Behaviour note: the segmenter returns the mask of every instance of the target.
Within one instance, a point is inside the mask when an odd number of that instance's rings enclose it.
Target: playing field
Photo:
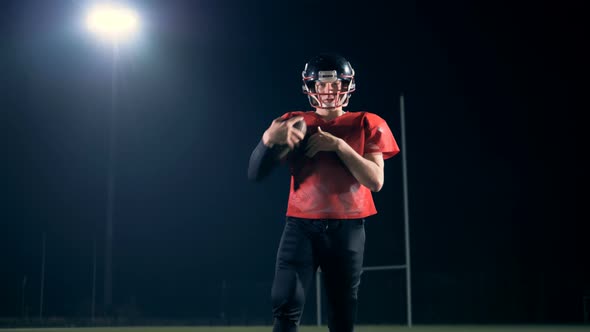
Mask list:
[[[530,332],[534,331],[549,332],[565,332],[590,331],[590,325],[570,326],[558,325],[544,326],[537,326],[491,325],[487,326],[461,325],[454,326],[450,325],[414,326],[410,328],[405,326],[393,326],[358,326],[354,331],[359,332],[450,332],[454,331],[469,332]],[[85,332],[137,332],[141,331],[152,332],[259,332],[272,331],[272,327],[266,326],[251,326],[247,327],[107,327],[85,328],[34,328],[0,329],[3,332],[8,332],[12,331],[16,332],[31,331],[41,332],[48,331]],[[328,327],[302,326],[299,331],[302,332],[328,332]]]

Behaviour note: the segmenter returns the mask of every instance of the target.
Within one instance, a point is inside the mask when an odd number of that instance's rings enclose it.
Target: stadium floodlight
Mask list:
[[[128,7],[114,3],[105,3],[92,6],[89,10],[86,17],[86,25],[89,30],[101,38],[116,42],[131,38],[139,29],[140,22],[138,14],[132,9]]]

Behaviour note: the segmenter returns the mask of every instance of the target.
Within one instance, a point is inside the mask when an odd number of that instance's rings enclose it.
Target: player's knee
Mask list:
[[[271,294],[271,301],[273,309],[273,315],[276,317],[284,317],[293,320],[298,320],[302,312],[305,299],[304,290],[300,281],[294,273],[291,275],[282,275],[283,279],[277,280],[273,286]]]
[[[295,287],[286,288],[280,289],[274,289],[271,295],[271,299],[273,308],[293,308],[302,307],[304,303],[304,293],[302,287],[295,286]]]

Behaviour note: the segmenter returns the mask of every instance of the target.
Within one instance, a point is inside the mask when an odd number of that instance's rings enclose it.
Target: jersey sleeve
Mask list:
[[[283,114],[280,118],[284,121],[297,116],[303,116],[304,114],[304,112],[300,111],[291,111]]]
[[[373,153],[382,153],[384,159],[391,158],[401,151],[400,150],[391,130],[385,120],[375,114],[367,113],[364,123],[365,127],[365,139],[364,154]]]

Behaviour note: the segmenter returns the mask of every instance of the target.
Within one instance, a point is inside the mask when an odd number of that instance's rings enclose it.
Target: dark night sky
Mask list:
[[[300,90],[300,77],[305,61],[321,51],[338,51],[350,60],[357,73],[357,89],[348,110],[368,110],[386,118],[400,144],[401,136],[398,95],[403,92],[406,100],[406,151],[408,170],[414,314],[415,323],[544,322],[581,322],[583,294],[590,295],[588,228],[577,215],[580,175],[577,150],[580,107],[575,101],[582,39],[581,7],[565,3],[554,5],[538,2],[397,1],[386,5],[373,0],[328,2],[284,1],[173,1],[137,2],[147,24],[137,42],[122,47],[119,54],[116,135],[113,297],[117,307],[135,301],[144,317],[218,317],[223,309],[228,316],[270,319],[269,293],[288,192],[288,171],[279,168],[264,184],[248,183],[246,176],[249,154],[272,119],[288,111],[311,108]],[[98,253],[97,301],[101,302],[111,93],[111,60],[109,50],[79,28],[84,7],[77,1],[14,1],[1,3],[0,38],[0,127],[2,134],[0,229],[0,317],[20,316],[21,282],[26,274],[25,298],[30,315],[38,315],[42,232],[47,233],[47,250],[44,311],[47,315],[88,316],[92,281],[92,242],[96,238]],[[402,157],[386,160],[385,189],[374,195],[379,211],[367,224],[366,266],[403,264]],[[359,320],[404,323],[404,281],[402,272],[369,272],[361,289]],[[311,321],[315,303],[312,298],[304,318]]]

